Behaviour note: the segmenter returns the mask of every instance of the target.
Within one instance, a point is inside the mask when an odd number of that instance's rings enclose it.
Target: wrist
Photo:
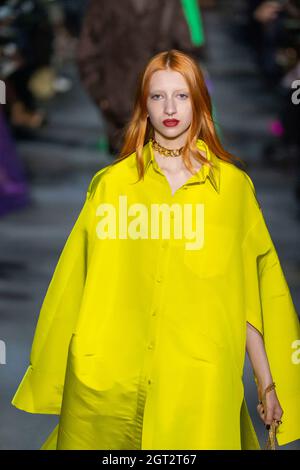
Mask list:
[[[273,379],[271,375],[267,375],[267,376],[260,377],[256,377],[255,381],[256,383],[259,397],[261,397],[265,390],[269,385],[273,383]]]
[[[260,383],[261,386],[264,391],[265,389],[268,385],[269,385],[273,383],[273,381],[272,377],[271,377],[267,379],[263,379]]]
[[[259,385],[264,388],[266,387],[273,382],[273,379],[271,374],[267,374],[260,376],[261,375],[256,375],[255,377],[255,381],[257,385]]]

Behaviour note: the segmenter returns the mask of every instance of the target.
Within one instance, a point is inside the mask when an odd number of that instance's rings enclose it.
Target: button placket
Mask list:
[[[159,318],[159,311],[161,300],[163,286],[164,276],[164,271],[166,266],[168,255],[169,239],[163,239],[160,244],[158,258],[157,270],[155,278],[155,283],[153,300],[152,305],[150,312],[149,325],[148,338],[146,344],[146,348],[144,368],[144,375],[146,382],[148,386],[153,385],[153,377],[150,376],[153,363],[153,354],[155,353],[156,349],[157,336],[158,332],[157,322]]]

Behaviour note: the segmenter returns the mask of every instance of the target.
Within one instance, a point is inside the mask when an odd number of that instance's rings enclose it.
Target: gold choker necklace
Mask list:
[[[160,145],[154,138],[150,138],[150,140],[152,143],[153,149],[154,149],[164,156],[169,157],[176,157],[180,156],[182,151],[184,147],[182,147],[178,149],[168,149]]]

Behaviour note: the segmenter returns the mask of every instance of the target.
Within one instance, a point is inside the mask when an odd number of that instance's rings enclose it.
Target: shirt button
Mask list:
[[[148,348],[148,349],[152,350],[150,349],[153,349],[153,343],[149,343]]]
[[[152,314],[152,316],[156,316],[156,311],[153,311]]]
[[[148,384],[150,385],[152,383],[151,379],[148,379]]]
[[[156,280],[156,282],[160,283],[162,280],[162,275],[159,275]]]

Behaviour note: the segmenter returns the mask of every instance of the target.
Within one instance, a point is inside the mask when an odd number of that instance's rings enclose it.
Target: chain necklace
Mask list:
[[[154,138],[150,138],[150,140],[152,143],[153,149],[154,149],[160,153],[162,155],[166,157],[176,157],[180,156],[182,151],[184,147],[182,147],[178,149],[168,149],[160,145]]]

